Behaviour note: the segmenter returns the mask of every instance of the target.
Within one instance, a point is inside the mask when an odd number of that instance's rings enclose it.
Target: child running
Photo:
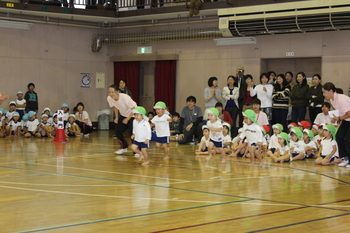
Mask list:
[[[140,155],[139,160],[140,162],[144,158],[144,162],[141,164],[144,165],[148,165],[149,163],[149,157],[147,152],[147,148],[149,148],[149,142],[151,138],[151,129],[150,124],[147,117],[146,116],[146,112],[145,108],[141,106],[137,106],[136,108],[131,111],[134,113],[133,128],[133,133],[131,137],[133,141],[131,146],[131,150],[135,153]]]
[[[173,121],[172,120],[170,116],[165,114],[166,104],[160,101],[155,104],[154,108],[156,111],[156,115],[151,121],[155,126],[156,135],[157,135],[156,143],[156,147],[158,148],[162,148],[164,151],[165,155],[164,160],[170,159],[169,158],[169,148],[166,146],[169,144],[170,132],[169,122]]]

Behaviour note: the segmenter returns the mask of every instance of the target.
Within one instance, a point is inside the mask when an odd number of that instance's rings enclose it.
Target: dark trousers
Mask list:
[[[128,147],[128,144],[124,137],[124,133],[127,129],[130,137],[132,134],[133,122],[134,118],[131,118],[126,125],[125,123],[124,125],[123,121],[126,117],[120,115],[118,119],[118,124],[116,124],[115,129],[115,133],[117,137],[122,149],[124,149]]]
[[[243,120],[244,120],[242,112],[243,112],[243,100],[239,100],[239,107],[238,112],[239,118],[239,122],[238,124],[240,129],[243,125]]]
[[[86,124],[86,123],[79,121],[75,121],[80,128],[82,133],[85,134],[89,134],[93,131],[93,127]]]
[[[341,157],[341,158],[350,156],[350,122],[348,121],[343,120],[336,134],[336,140],[338,145],[339,157]]]
[[[225,107],[225,111],[227,111],[230,115],[233,121],[233,124],[231,130],[231,135],[232,137],[236,135],[236,123],[239,110],[237,107]]]
[[[304,121],[305,120],[306,110],[306,106],[300,106],[296,107],[292,106],[292,122],[297,123],[301,121]]]
[[[322,112],[322,107],[309,107],[309,115],[311,123],[313,124],[318,114]]]
[[[283,126],[284,130],[282,131],[287,132],[288,132],[287,123],[287,121],[288,109],[283,109],[273,108],[273,124],[279,123]]]
[[[180,144],[186,144],[190,142],[192,142],[193,138],[196,137],[198,142],[200,142],[201,139],[203,135],[202,136],[202,132],[201,128],[203,124],[201,123],[196,126],[192,126],[192,127],[189,131],[183,130],[184,137],[180,140],[177,142]]]

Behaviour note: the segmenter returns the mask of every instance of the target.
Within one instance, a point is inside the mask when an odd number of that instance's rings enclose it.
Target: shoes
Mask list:
[[[114,152],[116,154],[122,154],[127,152],[127,151],[126,147],[125,149],[120,149]]]
[[[339,164],[338,165],[338,166],[343,167],[347,166],[347,165],[349,161],[345,160],[344,160]],[[349,165],[349,167],[350,167],[350,166]]]
[[[346,168],[350,168],[350,165],[347,165]]]
[[[140,156],[141,155],[136,153],[135,152],[134,157],[139,158]]]
[[[89,137],[89,134],[84,134],[84,137]]]
[[[112,138],[115,139],[118,137],[115,135],[113,135]]]

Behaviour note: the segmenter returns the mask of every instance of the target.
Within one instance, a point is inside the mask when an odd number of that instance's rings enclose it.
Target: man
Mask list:
[[[191,142],[192,142],[194,136],[197,136],[197,139],[201,139],[200,134],[201,136],[201,128],[197,126],[199,126],[203,119],[202,111],[200,107],[196,106],[196,98],[193,96],[189,96],[186,100],[186,106],[182,110],[180,118],[180,133],[178,139],[179,139],[178,143],[181,144],[185,144]]]
[[[242,127],[243,125],[243,117],[242,113],[243,107],[243,102],[244,96],[243,87],[247,85],[245,79],[244,71],[244,67],[242,66],[238,66],[236,70],[235,85],[236,86],[239,88],[239,96],[238,100],[239,108],[239,127]],[[236,122],[233,123],[236,124]]]
[[[115,117],[114,121],[117,125],[116,126],[116,135],[121,146],[120,150],[115,151],[115,154],[122,154],[127,152],[128,143],[126,141],[123,134],[126,129],[128,129],[129,135],[130,137],[132,134],[133,115],[132,111],[137,105],[127,94],[119,93],[117,85],[111,85],[108,90],[108,94],[107,101],[109,105],[113,109],[115,113]]]

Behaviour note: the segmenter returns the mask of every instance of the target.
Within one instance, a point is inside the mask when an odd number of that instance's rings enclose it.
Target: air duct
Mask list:
[[[202,40],[209,40],[215,38],[221,38],[222,34],[218,28],[199,28],[195,29],[173,30],[163,31],[141,32],[134,33],[116,34],[93,34],[91,38],[91,52],[99,52],[104,44],[109,44],[107,45],[116,44],[142,44],[146,43],[167,42],[181,41]]]

